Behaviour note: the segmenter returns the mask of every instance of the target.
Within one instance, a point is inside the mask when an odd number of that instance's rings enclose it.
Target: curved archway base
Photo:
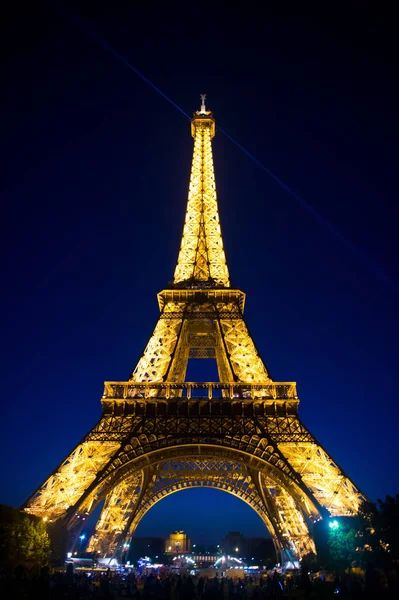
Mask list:
[[[124,470],[123,479],[107,493],[104,505],[94,533],[90,540],[88,550],[96,552],[103,557],[111,557],[122,554],[126,543],[131,538],[144,515],[157,503],[171,494],[184,490],[202,487],[217,489],[231,494],[241,499],[253,509],[261,518],[272,537],[276,551],[294,560],[307,552],[315,551],[309,525],[319,514],[300,489],[273,474],[273,468],[258,470],[251,467],[249,460],[238,460],[237,454],[233,452],[224,457],[213,457],[208,448],[208,456],[198,453],[198,448],[186,448],[186,456],[179,458],[173,457],[155,462],[145,469],[135,469],[133,463],[129,474]]]

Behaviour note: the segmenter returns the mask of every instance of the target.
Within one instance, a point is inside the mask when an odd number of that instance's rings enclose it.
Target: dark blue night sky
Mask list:
[[[302,17],[248,14],[214,10],[176,11],[169,5],[148,15],[115,3],[101,11],[96,3],[65,3],[189,114],[199,107],[199,93],[206,92],[217,123],[298,193],[357,249],[358,257],[219,132],[213,145],[222,229],[233,284],[247,292],[246,318],[256,343],[275,381],[298,381],[301,420],[371,500],[399,490],[397,439],[398,239],[397,175],[398,101],[393,26],[363,14]],[[55,3],[41,3],[27,13],[12,15],[5,24],[3,60],[7,57],[2,96],[3,173],[1,178],[3,267],[1,303],[2,327],[2,466],[0,503],[20,505],[99,419],[103,380],[125,380],[137,361],[158,317],[156,294],[172,278],[182,231],[192,151],[188,120],[94,40]],[[148,513],[138,528],[137,535],[165,535],[173,528],[185,529],[194,540],[216,542],[231,528],[249,535],[263,535],[265,528],[255,513],[235,497],[215,491],[200,490],[171,495]]]

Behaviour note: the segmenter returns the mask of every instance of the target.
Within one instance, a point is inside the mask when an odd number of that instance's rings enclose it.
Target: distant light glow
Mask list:
[[[329,526],[331,529],[335,529],[339,527],[339,524],[337,520],[336,520],[329,522]]]

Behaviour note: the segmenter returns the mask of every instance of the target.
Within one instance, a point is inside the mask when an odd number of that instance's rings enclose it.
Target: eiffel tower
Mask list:
[[[121,557],[142,518],[156,503],[174,492],[200,487],[223,490],[243,500],[258,513],[270,533],[283,564],[315,550],[312,534],[313,523],[322,518],[356,514],[362,498],[360,491],[306,428],[298,417],[298,398],[295,382],[274,382],[257,350],[244,318],[245,292],[231,286],[219,221],[211,141],[215,134],[215,121],[202,96],[202,105],[190,121],[194,146],[185,223],[173,282],[158,294],[160,316],[142,355],[128,380],[123,382],[105,382],[102,400],[102,416],[94,427],[26,502],[23,509],[50,522],[60,519],[76,539],[90,514],[102,502],[102,509],[87,548],[102,557]],[[186,371],[189,358],[216,359],[219,382],[186,382]]]

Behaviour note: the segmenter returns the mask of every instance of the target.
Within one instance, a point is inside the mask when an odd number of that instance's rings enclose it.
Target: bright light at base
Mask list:
[[[339,527],[339,525],[338,521],[334,520],[334,521],[329,522],[329,526],[331,529],[335,529]]]

